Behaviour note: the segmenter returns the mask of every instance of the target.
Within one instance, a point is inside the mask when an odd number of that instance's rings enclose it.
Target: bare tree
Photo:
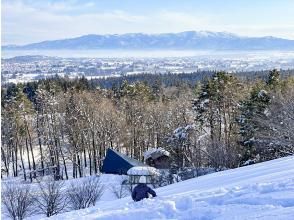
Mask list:
[[[121,199],[119,198],[123,198],[130,195],[131,190],[130,189],[126,183],[128,181],[124,178],[123,177],[118,185],[111,185],[111,190],[113,194],[114,194],[116,198]]]
[[[94,206],[99,199],[100,199],[103,194],[104,188],[101,183],[99,177],[95,176],[91,177],[89,177],[77,180],[73,183],[72,183],[70,188],[67,191],[67,193],[71,207],[76,210],[86,208],[91,206],[92,205]]]
[[[2,193],[2,201],[4,209],[5,214],[12,219],[17,220],[21,220],[32,215],[33,211],[34,201],[33,197],[30,191],[30,187],[26,185],[5,184]]]
[[[62,188],[65,182],[61,181],[56,181],[55,182],[53,178],[38,183],[39,189],[40,189],[40,193],[36,196],[35,197],[36,204],[38,205],[38,209],[40,213],[44,214],[48,217],[55,215],[62,212],[66,207],[67,198],[66,197],[62,192]]]

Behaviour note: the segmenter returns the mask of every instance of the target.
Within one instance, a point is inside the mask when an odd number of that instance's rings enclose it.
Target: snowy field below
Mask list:
[[[206,175],[164,187],[156,189],[158,197],[134,203],[129,196],[125,198],[112,201],[99,201],[95,207],[66,213],[51,217],[53,219],[73,220],[74,219],[126,219],[130,220],[151,219],[236,219],[262,219],[266,220],[271,219],[294,219],[294,157],[292,156],[258,164]]]

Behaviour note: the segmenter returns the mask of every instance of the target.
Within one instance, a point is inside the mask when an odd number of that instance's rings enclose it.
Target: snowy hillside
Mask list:
[[[102,201],[92,208],[66,213],[51,218],[54,219],[129,219],[202,219],[293,219],[294,213],[294,158],[293,156],[235,169],[216,173],[185,181],[157,189],[158,198],[150,199],[135,203],[128,197],[118,200],[106,202]]]

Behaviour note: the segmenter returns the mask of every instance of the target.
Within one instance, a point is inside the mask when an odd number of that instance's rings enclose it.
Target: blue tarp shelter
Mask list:
[[[127,171],[131,168],[137,166],[146,166],[146,165],[139,161],[129,157],[116,151],[112,149],[108,149],[106,153],[106,156],[103,162],[103,165],[101,171],[102,173],[113,174],[123,174],[127,175]]]

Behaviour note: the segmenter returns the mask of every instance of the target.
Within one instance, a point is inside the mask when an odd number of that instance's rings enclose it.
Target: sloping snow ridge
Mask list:
[[[66,213],[52,217],[52,219],[80,219],[125,219],[129,220],[152,219],[203,219],[207,220],[212,219],[260,219],[264,220],[273,219],[277,220],[282,219],[294,219],[294,156],[284,158],[239,168],[211,174],[188,180],[164,187],[155,190],[158,197],[137,202],[133,202],[130,197],[108,202],[102,201],[95,206],[87,209],[76,211]]]

